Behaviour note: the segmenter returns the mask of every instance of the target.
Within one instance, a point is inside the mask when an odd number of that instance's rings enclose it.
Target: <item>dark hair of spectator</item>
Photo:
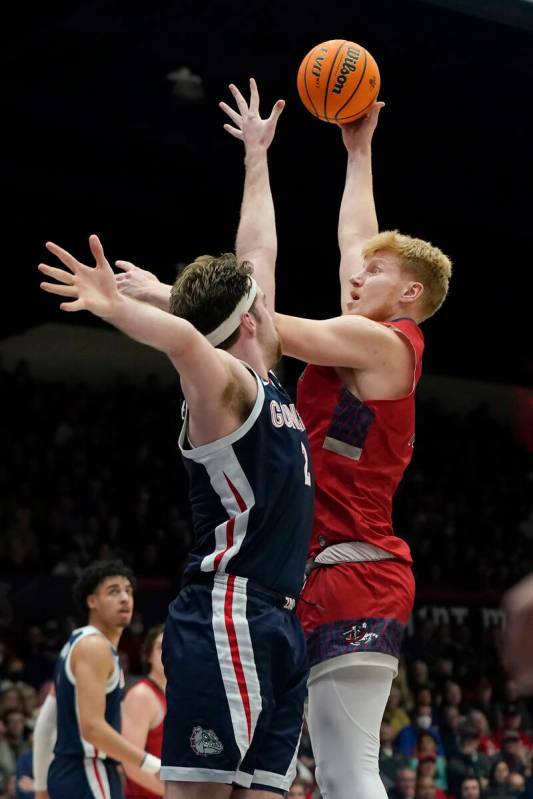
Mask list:
[[[150,671],[150,658],[152,654],[155,642],[157,638],[164,630],[164,624],[160,624],[150,628],[147,632],[142,645],[141,652],[141,659],[146,672]]]
[[[136,579],[130,567],[125,564],[120,560],[97,561],[82,571],[73,588],[73,596],[79,613],[85,618],[88,616],[87,597],[91,595],[106,578],[114,576],[120,576],[128,579],[135,591],[136,585]]]

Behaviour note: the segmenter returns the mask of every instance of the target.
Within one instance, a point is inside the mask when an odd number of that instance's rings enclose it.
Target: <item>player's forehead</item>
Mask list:
[[[96,589],[98,591],[108,592],[115,589],[133,591],[133,587],[129,578],[123,575],[112,575],[104,578],[98,585]]]
[[[378,265],[389,271],[399,271],[401,264],[398,254],[391,250],[387,249],[382,249],[365,255],[363,262],[365,268],[369,268],[373,265]]]

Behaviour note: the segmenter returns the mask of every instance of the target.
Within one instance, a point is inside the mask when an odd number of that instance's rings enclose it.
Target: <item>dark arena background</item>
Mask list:
[[[394,502],[396,532],[409,541],[414,557],[418,593],[401,666],[382,726],[381,773],[391,797],[461,798],[461,777],[471,773],[482,782],[485,797],[532,797],[533,703],[519,694],[501,664],[501,594],[533,569],[533,395],[531,391],[531,310],[533,3],[523,0],[375,0],[332,3],[272,0],[131,2],[58,0],[32,9],[22,2],[5,7],[1,58],[3,214],[0,347],[0,797],[31,797],[31,732],[62,645],[77,622],[71,598],[72,580],[90,562],[119,555],[132,566],[139,580],[133,623],[121,639],[121,655],[128,685],[141,673],[140,648],[146,629],[164,620],[168,603],[177,592],[191,537],[187,486],[176,443],[181,419],[178,380],[164,357],[133,342],[87,314],[62,315],[55,298],[40,292],[37,264],[46,258],[45,241],[54,240],[87,262],[89,233],[99,233],[109,258],[130,260],[172,283],[180,265],[200,254],[233,250],[242,193],[243,146],[224,132],[219,100],[230,102],[229,81],[246,90],[249,76],[257,78],[264,114],[279,97],[288,101],[268,156],[278,229],[278,304],[281,311],[322,319],[338,314],[336,225],[345,172],[345,153],[337,127],[312,118],[298,98],[295,73],[309,48],[329,38],[347,38],[368,47],[381,67],[383,110],[373,144],[374,191],[380,224],[433,242],[455,263],[450,295],[441,311],[425,324],[424,373],[417,396],[416,450]],[[402,785],[422,756],[395,743],[402,727],[416,727],[429,704],[438,766],[432,783]],[[318,797],[311,746],[304,734],[298,765],[305,789],[290,795]],[[292,393],[303,365],[285,358],[279,372]],[[497,785],[495,764],[505,759],[512,775]],[[522,747],[513,749],[510,730],[518,730]],[[466,749],[464,727],[478,731]]]

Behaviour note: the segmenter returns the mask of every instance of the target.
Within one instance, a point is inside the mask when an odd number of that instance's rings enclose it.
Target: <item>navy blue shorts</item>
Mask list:
[[[293,612],[282,607],[270,596],[244,578],[218,573],[211,584],[187,584],[170,606],[163,639],[163,660],[167,681],[167,712],[164,724],[161,779],[171,781],[215,782],[285,793],[293,780],[301,731],[308,670],[306,649],[301,625]]]
[[[116,763],[113,761],[96,758],[89,758],[55,755],[48,772],[47,787],[50,799],[123,799],[123,791]]]

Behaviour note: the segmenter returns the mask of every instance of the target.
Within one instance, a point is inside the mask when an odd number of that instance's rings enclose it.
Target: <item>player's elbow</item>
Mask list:
[[[101,735],[101,719],[90,717],[88,718],[80,718],[80,731],[82,738],[94,746],[99,747]]]

